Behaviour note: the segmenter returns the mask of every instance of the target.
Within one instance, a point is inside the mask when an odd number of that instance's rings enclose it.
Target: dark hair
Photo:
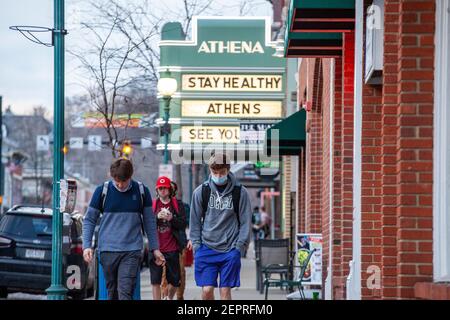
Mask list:
[[[171,181],[171,195],[172,197],[176,197],[177,191],[178,191],[178,187],[176,183],[173,181]]]
[[[259,207],[257,206],[256,205],[253,209],[253,211],[259,211]]]
[[[262,206],[261,209],[263,211],[265,211],[265,206]]]
[[[209,168],[213,170],[220,170],[224,168],[225,168],[230,171],[230,160],[227,154],[223,153],[214,153],[210,158],[208,162]]]
[[[128,159],[122,158],[120,158],[113,161],[110,167],[110,174],[112,178],[121,181],[125,181],[131,178],[133,174],[133,166],[132,162]]]

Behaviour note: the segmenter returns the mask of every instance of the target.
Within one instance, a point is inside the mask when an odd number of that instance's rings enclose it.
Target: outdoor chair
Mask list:
[[[279,275],[280,279],[288,279],[290,268],[289,262],[290,258],[289,245],[289,239],[259,239],[256,244],[256,252],[257,282],[257,288],[261,294],[264,292],[263,282],[264,280],[263,275],[270,275],[275,274]]]
[[[314,249],[310,250],[305,259],[302,259],[302,263],[296,267],[291,259],[290,265],[293,269],[298,268],[300,269],[298,275],[295,279],[291,280],[286,278],[275,279],[271,277],[271,272],[264,272],[264,279],[263,284],[265,292],[265,300],[267,300],[269,287],[279,287],[283,288],[285,286],[290,288],[297,287],[299,292],[300,297],[301,301],[306,299],[304,292],[303,283],[305,274],[312,256],[318,249]],[[298,251],[297,255],[301,253],[305,251]],[[270,270],[270,266],[267,266],[267,269]]]

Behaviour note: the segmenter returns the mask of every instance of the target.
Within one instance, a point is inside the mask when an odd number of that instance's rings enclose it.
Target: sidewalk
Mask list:
[[[256,289],[256,269],[252,244],[251,244],[248,251],[247,258],[242,258],[241,277],[241,287],[232,290],[232,298],[235,300],[264,300],[264,294],[260,294]],[[194,266],[186,268],[186,279],[185,300],[201,300],[201,289],[195,285],[194,274]],[[142,300],[152,300],[152,291],[150,283],[150,276],[148,268],[145,268],[141,273],[141,296]],[[286,300],[287,291],[283,291],[279,288],[270,288],[268,299],[271,300]],[[216,299],[219,299],[219,293],[217,288],[215,294]]]

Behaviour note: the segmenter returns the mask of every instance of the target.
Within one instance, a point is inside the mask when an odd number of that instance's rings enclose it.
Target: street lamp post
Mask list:
[[[164,150],[164,164],[168,164],[169,160],[168,147],[168,139],[169,141],[168,131],[170,112],[170,102],[173,95],[177,89],[177,83],[176,79],[170,77],[170,73],[168,70],[163,78],[162,76],[158,82],[158,91],[161,95],[164,101],[164,141],[165,145]]]
[[[171,98],[170,96],[168,97],[163,97],[164,103],[164,142],[165,146],[164,149],[164,164],[168,164],[169,157],[168,154],[168,143],[169,137],[168,130],[169,132],[169,127],[170,107],[170,102]]]
[[[48,300],[64,300],[66,297],[67,290],[63,285],[62,280],[63,276],[62,255],[62,215],[60,212],[60,181],[64,176],[64,156],[63,152],[64,144],[64,37],[66,33],[64,26],[64,0],[54,0],[54,28],[53,32],[54,50],[54,148],[53,153],[54,157],[53,162],[53,188],[52,207],[53,211],[52,226],[53,231],[52,242],[52,263],[51,286],[47,290]]]

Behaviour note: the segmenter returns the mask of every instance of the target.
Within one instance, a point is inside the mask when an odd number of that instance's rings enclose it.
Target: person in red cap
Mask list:
[[[179,254],[184,246],[180,237],[180,230],[184,231],[186,227],[186,219],[183,207],[179,205],[175,197],[172,198],[171,181],[168,177],[162,176],[157,179],[156,188],[157,199],[153,200],[153,211],[157,218],[157,227],[160,250],[165,258],[166,277],[168,285],[168,299],[172,300],[180,284],[180,273]],[[163,267],[157,264],[154,259],[150,259],[149,266],[151,277],[152,291],[154,300],[161,300],[161,286],[163,271]]]

